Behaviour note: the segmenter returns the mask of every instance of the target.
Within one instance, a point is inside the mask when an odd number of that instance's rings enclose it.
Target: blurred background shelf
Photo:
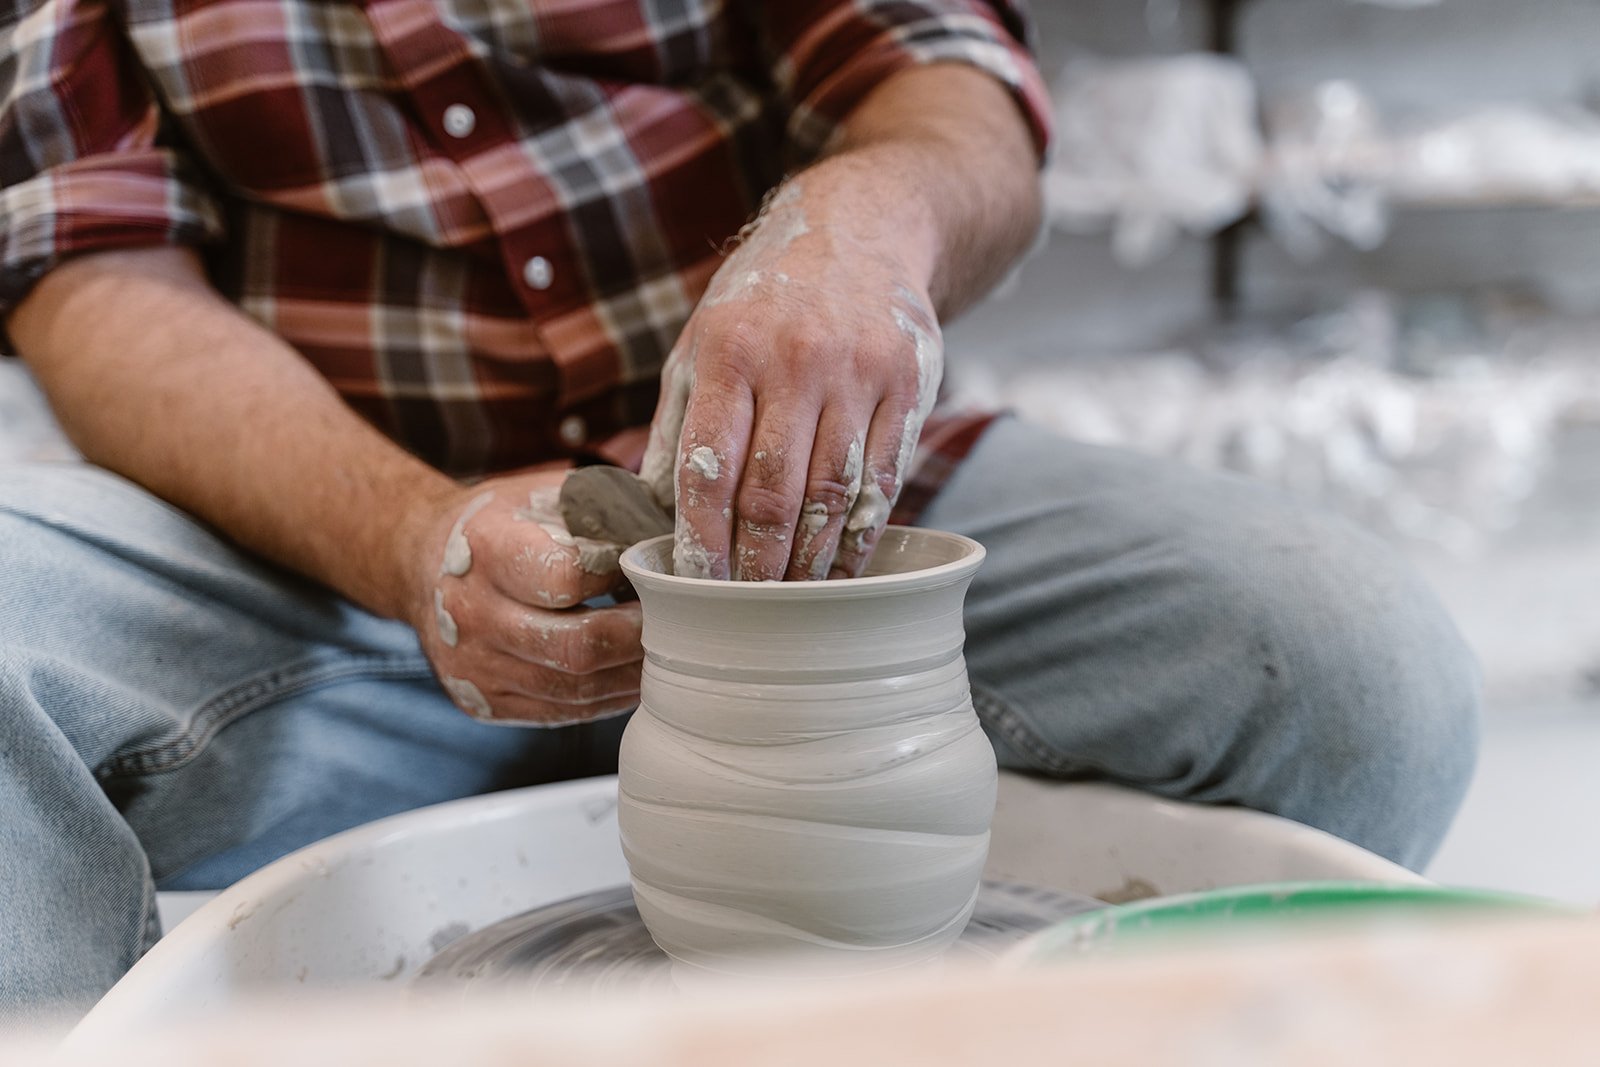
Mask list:
[[[1247,108],[1262,154],[1251,162],[1238,134],[1197,135],[1218,118],[1181,93],[1159,149],[1201,146],[1199,160],[1152,163],[1127,145],[1114,163],[1179,175],[1178,194],[1192,191],[1186,166],[1238,167],[1242,218],[1179,233],[1136,268],[1093,222],[1058,227],[1006,290],[947,330],[952,378],[979,399],[1012,404],[1069,432],[1216,465],[1248,468],[1385,531],[1433,580],[1483,661],[1487,695],[1484,762],[1461,819],[1430,874],[1443,880],[1544,892],[1591,904],[1600,899],[1600,847],[1588,823],[1600,797],[1600,495],[1600,115],[1600,6],[1587,0],[1461,0],[1389,5],[1341,0],[1034,0],[1044,68],[1066,95],[1074,72],[1217,52],[1231,56],[1254,95]],[[1317,249],[1287,248],[1261,192],[1277,177],[1311,173],[1335,193],[1365,192],[1377,222],[1357,245],[1317,227]],[[1331,88],[1347,128],[1308,135],[1305,103]],[[1276,464],[1217,442],[1264,439],[1282,444]],[[1148,199],[1162,189],[1112,168],[1098,176]],[[1287,411],[1316,402],[1322,406],[1297,422]],[[1454,179],[1439,176],[1456,153]]]

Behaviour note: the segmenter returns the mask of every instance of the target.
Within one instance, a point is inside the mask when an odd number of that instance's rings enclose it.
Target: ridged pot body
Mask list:
[[[886,532],[866,578],[818,583],[727,583],[672,577],[670,538],[645,542],[626,552],[622,562],[643,604],[645,660],[640,706],[626,730],[620,753],[619,826],[638,908],[656,942],[680,965],[733,974],[779,959],[803,959],[829,970],[899,966],[935,958],[959,936],[973,909],[987,852],[996,791],[996,759],[973,711],[963,654],[963,597],[984,552],[975,541],[935,531],[891,527]]]

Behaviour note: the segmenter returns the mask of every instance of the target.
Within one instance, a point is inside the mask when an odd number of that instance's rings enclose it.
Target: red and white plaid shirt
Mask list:
[[[1042,144],[1047,135],[1047,93],[1022,43],[1022,13],[1009,3],[971,0],[77,0],[0,0],[0,316],[63,257],[96,250],[166,244],[204,245],[213,283],[245,312],[298,348],[366,419],[439,468],[464,477],[561,457],[635,460],[655,403],[659,368],[735,234],[783,172],[815,156],[843,116],[888,75],[912,64],[956,60],[986,70],[1013,89]],[[899,514],[908,519],[976,439],[979,422],[934,417]]]

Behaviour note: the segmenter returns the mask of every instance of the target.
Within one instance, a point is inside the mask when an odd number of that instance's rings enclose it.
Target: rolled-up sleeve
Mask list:
[[[0,0],[0,322],[44,274],[66,257],[87,251],[144,246],[203,243],[222,236],[221,213],[200,172],[164,135],[159,107],[107,5],[93,0]]]
[[[1027,15],[1020,3],[977,0],[775,0],[757,5],[757,18],[772,56],[774,79],[789,108],[788,134],[792,151],[803,161],[821,150],[844,117],[888,76],[906,67],[939,62],[959,62],[990,73],[1012,91],[1042,154],[1050,137],[1049,94],[1029,51]]]

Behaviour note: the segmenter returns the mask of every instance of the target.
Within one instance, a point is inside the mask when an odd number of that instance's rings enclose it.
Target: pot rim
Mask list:
[[[911,539],[951,543],[963,549],[962,555],[951,562],[911,571],[854,578],[819,581],[786,581],[740,582],[676,576],[642,566],[640,561],[647,549],[674,537],[669,533],[640,542],[626,549],[620,558],[621,567],[632,583],[716,598],[760,600],[808,600],[842,598],[936,588],[971,578],[987,555],[982,543],[963,535],[929,528],[889,525],[884,532],[896,531]]]

